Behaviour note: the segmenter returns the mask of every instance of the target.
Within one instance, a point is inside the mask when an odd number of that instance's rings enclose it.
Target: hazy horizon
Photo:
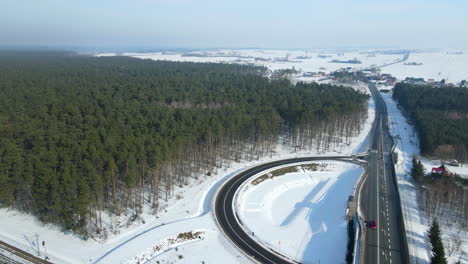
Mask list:
[[[260,1],[250,2],[243,0],[231,2],[223,2],[211,0],[140,0],[134,1],[114,0],[92,1],[86,0],[66,3],[62,0],[29,1],[23,0],[2,0],[0,4],[0,47],[20,47],[71,48],[89,50],[111,50],[122,51],[126,50],[242,48],[275,49],[321,49],[372,48],[407,49],[468,49],[468,2],[460,0],[448,0],[410,1],[332,0],[325,3],[317,1],[295,1],[286,3],[279,1]]]

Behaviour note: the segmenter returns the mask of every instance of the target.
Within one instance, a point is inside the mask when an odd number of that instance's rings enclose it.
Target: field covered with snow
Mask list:
[[[302,72],[320,72],[330,73],[339,69],[350,67],[361,71],[370,67],[386,65],[401,60],[404,55],[400,52],[389,52],[384,50],[366,49],[361,49],[341,51],[329,50],[252,50],[241,49],[237,50],[221,49],[219,50],[210,50],[186,53],[166,52],[144,53],[101,53],[96,56],[109,56],[122,55],[145,59],[176,61],[206,62],[252,64],[250,65],[264,66],[271,70],[286,69],[294,68]],[[458,83],[462,80],[468,80],[468,52],[448,50],[440,50],[436,51],[412,51],[407,61],[381,67],[382,73],[389,73],[401,80],[410,77],[430,79],[437,81],[444,79],[448,82]],[[317,81],[321,78],[297,76],[297,80],[306,81]],[[333,60],[342,61],[355,60],[359,60],[361,64],[343,63],[334,63]],[[404,65],[413,62],[419,65]]]
[[[42,257],[48,255],[54,263],[135,263],[136,258],[145,259],[144,263],[202,263],[246,263],[250,262],[226,239],[217,226],[212,214],[211,208],[213,196],[220,185],[229,177],[252,166],[269,161],[294,157],[320,155],[349,155],[355,152],[360,152],[365,149],[375,113],[373,99],[369,103],[368,118],[364,127],[360,134],[350,140],[350,144],[343,144],[328,151],[318,153],[313,150],[306,150],[298,151],[280,144],[270,156],[254,161],[244,161],[237,163],[232,163],[227,167],[222,168],[211,176],[201,175],[197,180],[193,180],[183,189],[176,187],[174,195],[166,204],[161,205],[162,210],[155,217],[148,208],[144,208],[142,218],[145,222],[139,221],[126,225],[127,216],[115,217],[103,216],[105,224],[120,222],[120,227],[115,233],[109,232],[107,240],[84,240],[68,232],[64,232],[55,226],[42,223],[30,215],[24,214],[14,210],[0,209],[0,240],[37,255],[38,246],[35,240],[39,240],[39,250]],[[194,239],[189,241],[168,243],[173,239],[186,232],[202,232],[201,238]],[[45,241],[45,248],[41,245]]]
[[[183,53],[170,53],[166,52],[150,53],[124,53],[120,54],[112,53],[104,53],[96,55],[98,56],[110,56],[121,55],[134,57],[144,59],[178,61],[203,62],[254,64],[258,66],[265,66],[271,70],[286,69],[294,68],[301,71],[308,72],[315,72],[322,71],[328,73],[343,68],[351,67],[358,69],[364,69],[368,67],[376,66],[394,62],[401,59],[404,55],[386,54],[380,54],[378,55],[370,54],[366,51],[352,51],[348,52],[332,51],[317,51],[283,50],[213,50],[209,51],[204,51],[188,53],[190,57]],[[334,63],[330,61],[335,60],[344,61],[356,59],[362,62],[361,64],[341,63]]]
[[[413,62],[420,65],[406,65],[402,63],[387,66],[382,68],[382,73],[389,73],[398,78],[403,80],[407,77],[411,77],[429,79],[434,79],[435,81],[439,81],[443,79],[447,82],[458,83],[462,80],[468,80],[468,53],[458,54],[443,51],[435,52],[431,52],[411,53],[407,61],[408,62]]]
[[[345,263],[347,240],[346,202],[349,196],[353,194],[355,184],[364,170],[360,166],[349,163],[333,161],[320,161],[322,162],[302,163],[297,165],[271,169],[255,176],[244,184],[235,202],[240,219],[246,229],[264,244],[277,251],[302,263]],[[270,172],[273,177],[258,183],[258,179]]]

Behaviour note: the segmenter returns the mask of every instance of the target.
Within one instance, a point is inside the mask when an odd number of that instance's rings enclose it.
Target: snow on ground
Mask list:
[[[442,165],[443,161],[439,159],[432,159],[424,157],[419,157],[420,160],[424,167],[425,171],[426,174],[431,172],[432,167],[438,167]],[[453,166],[446,164],[445,165],[448,170],[453,173],[455,173],[466,179],[468,179],[468,164],[460,163],[459,166]]]
[[[124,263],[139,255],[144,251],[162,243],[168,238],[175,237],[180,233],[201,230],[205,233],[202,239],[173,248],[157,256],[152,262],[168,263],[172,262],[193,263],[205,261],[207,263],[244,263],[245,259],[220,232],[211,214],[211,201],[216,190],[223,181],[237,172],[261,162],[299,156],[337,154],[344,155],[365,150],[368,140],[368,134],[374,118],[374,102],[369,100],[369,118],[361,134],[353,139],[351,144],[337,147],[327,152],[303,151],[294,152],[292,149],[279,145],[275,153],[257,161],[248,161],[232,164],[209,177],[202,175],[183,189],[176,189],[174,197],[168,200],[162,211],[155,218],[147,207],[142,216],[144,222],[136,222],[128,226],[123,221],[123,217],[105,217],[106,221],[121,222],[122,227],[114,233],[109,231],[109,237],[106,241],[84,240],[68,232],[63,232],[57,227],[41,223],[32,216],[8,209],[0,209],[0,239],[34,254],[38,254],[36,240],[46,242],[46,247],[39,246],[40,254],[44,255],[45,250],[55,263]],[[341,52],[329,51],[239,50],[219,50],[207,52],[209,57],[185,57],[180,53],[148,53],[100,54],[96,56],[107,56],[124,55],[146,59],[182,61],[239,63],[262,65],[272,70],[296,68],[305,72],[313,72],[322,71],[328,73],[341,68],[350,67],[360,69],[375,65],[381,65],[401,59],[402,55],[363,52],[359,51]],[[390,97],[384,95],[392,122],[392,133],[399,136],[396,141],[400,160],[396,167],[410,242],[415,246],[409,249],[421,263],[428,263],[428,246],[425,236],[427,221],[419,216],[416,201],[414,186],[407,174],[411,166],[412,155],[418,153],[417,139],[412,129],[398,111]],[[468,54],[447,54],[443,52],[425,53],[412,53],[408,61],[421,62],[421,66],[405,65],[400,63],[382,68],[382,73],[389,72],[401,79],[408,77],[423,77],[438,80],[444,78],[450,82],[467,79],[466,68],[468,64]],[[355,59],[361,60],[363,64],[330,63],[332,59],[343,60]],[[312,230],[316,230],[316,226],[309,226]],[[468,244],[465,239],[465,252]]]
[[[155,261],[157,257],[161,254],[170,250],[174,249],[174,251],[178,251],[179,247],[187,244],[195,242],[202,239],[205,233],[204,231],[198,231],[194,232],[187,232],[179,233],[177,236],[168,238],[164,240],[160,243],[144,250],[139,254],[128,261],[128,264],[132,264],[149,263]],[[179,259],[183,259],[183,255],[179,255]]]
[[[179,61],[204,62],[219,62],[230,63],[253,64],[260,66],[265,66],[271,70],[286,69],[294,68],[304,72],[321,72],[329,73],[339,69],[349,67],[357,69],[364,69],[370,67],[390,63],[402,59],[403,55],[385,54],[370,55],[366,52],[360,51],[359,50],[346,52],[334,51],[301,51],[297,50],[293,51],[287,50],[211,50],[196,53],[202,56],[183,56],[183,53],[169,53],[165,52],[149,53],[124,53],[120,54],[112,53],[105,53],[97,54],[97,56],[109,56],[122,55],[145,59]],[[362,64],[338,63],[331,63],[332,60],[346,61],[355,59],[360,60]]]
[[[63,232],[55,226],[41,223],[32,216],[18,212],[14,210],[0,209],[0,239],[34,254],[37,254],[36,234],[38,235],[37,240],[46,242],[46,247],[39,246],[39,251],[42,256],[45,250],[55,263],[96,263],[119,263],[139,254],[143,250],[156,245],[168,237],[174,236],[181,232],[205,229],[206,234],[203,240],[184,246],[180,250],[197,253],[189,256],[197,256],[196,261],[215,260],[223,259],[227,263],[238,263],[243,257],[239,255],[219,232],[211,216],[211,200],[217,188],[225,179],[244,168],[257,163],[273,159],[308,155],[341,154],[345,155],[354,152],[362,151],[367,143],[366,138],[374,117],[374,109],[372,99],[370,103],[369,117],[361,134],[353,139],[351,145],[342,145],[327,152],[302,151],[294,152],[290,149],[280,145],[275,153],[256,162],[252,161],[234,164],[229,168],[225,168],[212,177],[207,178],[201,174],[199,181],[193,181],[190,188],[179,189],[175,191],[176,195],[167,202],[167,207],[155,217],[147,207],[142,216],[144,222],[134,223],[129,226],[122,223],[123,227],[114,234],[109,230],[109,237],[106,242],[91,240],[85,241],[72,234]],[[123,218],[104,216],[107,221],[122,222]],[[173,258],[170,252],[161,255],[158,259]],[[196,260],[184,258],[184,261],[191,262]]]
[[[427,236],[427,231],[430,227],[430,223],[420,211],[417,200],[417,189],[409,173],[412,167],[412,157],[419,154],[419,141],[414,127],[408,124],[405,118],[397,106],[396,102],[387,94],[382,94],[386,103],[388,110],[390,122],[390,132],[394,138],[396,146],[395,151],[398,155],[398,161],[395,166],[402,205],[407,237],[409,245],[409,251],[414,263],[422,264],[426,263],[430,263],[431,249]],[[450,234],[456,233],[456,231],[444,226],[440,226],[444,239]],[[468,253],[468,236],[465,234],[463,238],[463,243],[464,251]],[[454,255],[448,258],[450,264],[458,260],[458,256]],[[461,263],[468,263],[468,257],[464,256]]]
[[[205,182],[194,182],[192,187],[177,191],[180,199],[174,197],[168,202],[167,213],[161,212],[157,218],[148,214],[144,214],[145,224],[135,223],[127,228],[122,228],[121,233],[117,235],[111,235],[107,242],[99,242],[92,240],[85,241],[69,233],[63,233],[56,226],[42,224],[33,217],[13,210],[0,209],[0,239],[34,254],[38,253],[34,235],[39,234],[39,241],[45,241],[49,255],[54,263],[124,263],[136,256],[140,255],[142,250],[153,247],[163,242],[166,238],[176,236],[180,233],[201,230],[205,232],[204,239],[185,246],[190,246],[196,248],[209,248],[214,251],[207,251],[197,254],[195,259],[185,259],[189,261],[213,261],[223,259],[228,263],[238,263],[239,254],[228,245],[220,235],[213,218],[209,213],[211,209],[211,199],[220,181],[232,175],[239,170],[242,164],[237,164],[237,168],[232,169],[228,168],[219,173],[218,177],[207,178]],[[164,254],[157,258],[157,260],[163,259]],[[45,251],[40,245],[40,252]]]
[[[468,164],[464,163],[460,163],[458,167],[454,166],[447,166],[448,169],[453,173],[455,173],[466,179],[468,179]]]
[[[347,229],[346,210],[348,197],[353,194],[354,187],[363,170],[360,166],[350,163],[331,161],[305,163],[299,164],[317,164],[314,168],[298,165],[281,167],[290,169],[294,167],[297,171],[280,175],[256,184],[256,178],[279,169],[276,168],[260,173],[244,184],[240,190],[235,201],[238,214],[241,221],[249,233],[254,232],[254,236],[269,247],[301,263],[345,263],[347,244]]]
[[[433,79],[437,81],[444,79],[448,82],[454,83],[458,83],[462,80],[468,80],[468,53],[458,54],[452,53],[445,51],[436,51],[432,52],[425,52],[411,53],[411,54],[406,62],[422,63],[422,65],[405,65],[404,63],[400,63],[381,68],[383,73],[389,73],[398,78],[403,80],[407,77],[412,77],[428,79]]]
[[[365,94],[371,95],[366,83],[361,82],[350,84],[344,84],[337,82],[332,82],[333,85],[340,85],[352,87],[355,90]]]
[[[208,62],[216,62],[249,64],[266,67],[271,70],[286,69],[294,68],[303,72],[321,72],[329,73],[344,68],[351,68],[361,70],[371,67],[384,65],[403,59],[403,54],[386,54],[382,51],[376,50],[366,50],[340,51],[314,50],[308,51],[292,50],[210,50],[195,53],[203,56],[186,56],[182,53],[170,53],[166,52],[150,53],[101,53],[96,56],[109,56],[122,55],[145,59],[177,61]],[[440,51],[416,51],[411,53],[406,63],[413,62],[420,65],[406,65],[402,62],[383,67],[381,73],[389,73],[401,80],[407,77],[420,77],[437,81],[444,79],[448,82],[458,83],[462,80],[468,80],[468,52]],[[318,81],[323,77],[308,77],[296,76],[297,81]],[[331,63],[332,60],[344,61],[358,59],[362,64],[338,63]]]
[[[144,223],[140,221],[127,226],[123,222],[121,227],[115,234],[109,231],[109,238],[105,241],[89,240],[85,241],[69,232],[62,232],[58,227],[41,223],[35,218],[30,215],[3,208],[0,209],[0,240],[37,255],[36,233],[38,237],[40,254],[44,257],[44,250],[54,263],[126,263],[146,250],[162,243],[168,238],[175,237],[182,232],[201,231],[205,232],[203,239],[179,246],[160,254],[150,262],[171,263],[202,263],[245,263],[249,262],[220,232],[216,224],[211,211],[212,199],[218,187],[229,177],[252,166],[265,162],[280,159],[303,156],[320,155],[347,155],[365,150],[368,140],[368,136],[375,114],[375,108],[372,98],[369,102],[369,115],[364,127],[359,135],[351,139],[351,143],[338,146],[326,152],[318,152],[311,150],[295,151],[291,148],[278,144],[276,151],[269,156],[256,161],[246,161],[238,163],[233,163],[210,176],[200,175],[198,180],[191,180],[190,186],[186,186],[182,189],[176,187],[174,196],[161,206],[162,210],[156,217],[150,213],[151,209],[145,208],[142,216]],[[106,216],[107,221],[122,221],[122,218]],[[42,247],[41,241],[45,241],[46,247]]]

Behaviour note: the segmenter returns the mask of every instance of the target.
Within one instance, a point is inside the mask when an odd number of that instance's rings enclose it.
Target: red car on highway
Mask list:
[[[377,229],[377,225],[375,220],[371,220],[370,222],[369,220],[369,227],[373,229]]]

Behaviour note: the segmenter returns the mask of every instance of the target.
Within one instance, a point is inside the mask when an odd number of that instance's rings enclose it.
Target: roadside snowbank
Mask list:
[[[183,245],[203,239],[204,231],[197,231],[195,232],[188,232],[180,233],[174,237],[167,238],[157,244],[156,244],[151,247],[146,249],[129,261],[128,260],[128,264],[134,264],[147,263],[153,260],[160,254],[175,248],[175,251],[178,251],[178,247]],[[182,260],[183,255],[179,255]]]

